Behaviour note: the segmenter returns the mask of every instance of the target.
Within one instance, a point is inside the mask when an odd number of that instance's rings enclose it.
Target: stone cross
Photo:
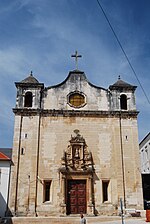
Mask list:
[[[76,66],[76,70],[78,70],[78,58],[81,58],[82,56],[83,55],[78,55],[78,52],[76,50],[74,55],[72,55],[70,56],[75,58]]]

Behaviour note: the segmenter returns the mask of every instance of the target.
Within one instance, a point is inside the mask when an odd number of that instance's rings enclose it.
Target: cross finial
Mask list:
[[[83,55],[78,55],[78,52],[76,50],[74,55],[72,55],[70,56],[75,58],[76,66],[76,70],[78,70],[78,58],[81,58],[82,56]]]
[[[118,79],[119,81],[121,78],[119,74]]]
[[[30,76],[33,76],[33,72],[31,70]]]

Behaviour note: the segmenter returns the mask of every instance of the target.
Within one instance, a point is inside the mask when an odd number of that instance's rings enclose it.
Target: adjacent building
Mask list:
[[[148,133],[145,137],[140,143],[139,146],[140,150],[141,162],[141,169],[142,177],[143,191],[144,205],[144,209],[150,209],[150,133]]]
[[[8,201],[9,189],[10,177],[11,159],[11,155],[12,149],[8,149],[0,148],[0,217],[4,217],[6,213],[7,210],[8,212]]]
[[[13,150],[13,161],[14,165],[12,168],[10,198],[9,206],[13,215],[30,215],[45,216],[58,215],[62,216],[84,213],[88,215],[113,214],[117,214],[121,197],[125,208],[134,209],[143,209],[141,175],[139,171],[140,163],[139,152],[137,120],[138,112],[136,108],[135,93],[136,87],[119,79],[107,89],[99,86],[96,86],[89,82],[84,72],[78,70],[70,71],[66,79],[61,83],[54,86],[45,87],[44,84],[39,82],[32,74],[23,80],[15,83],[17,89],[16,106],[13,110],[15,116]]]

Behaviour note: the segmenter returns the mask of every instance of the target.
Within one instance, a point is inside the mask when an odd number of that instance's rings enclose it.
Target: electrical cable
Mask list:
[[[140,81],[135,70],[130,61],[120,41],[115,31],[110,22],[110,21],[107,16],[106,13],[103,8],[102,5],[101,5],[99,0],[96,0],[98,4],[98,5],[103,13],[105,18],[107,21],[117,41],[127,61],[130,67],[138,82],[148,102],[150,105],[150,101]]]

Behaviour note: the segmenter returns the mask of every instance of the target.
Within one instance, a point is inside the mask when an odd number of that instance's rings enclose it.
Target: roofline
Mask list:
[[[88,80],[84,72],[79,70],[73,70],[72,72],[71,70],[65,80],[58,84],[51,86],[45,87],[45,90],[53,88],[56,88],[62,85],[70,78],[71,74],[81,74],[85,76],[85,78],[90,86],[91,86],[98,89],[102,89],[108,92],[109,92],[109,90],[102,87],[97,86],[88,81]]]
[[[12,151],[12,148],[0,148],[0,151],[2,149],[6,150],[7,149],[11,149]]]
[[[145,139],[141,140],[142,141],[138,144],[141,145],[150,134],[150,132],[143,138]]]
[[[0,161],[11,161],[11,158],[10,158],[6,155],[4,153],[0,152],[4,157],[5,158],[0,158]]]
[[[11,161],[11,160],[8,156],[8,159],[4,159],[0,158],[0,161]]]

